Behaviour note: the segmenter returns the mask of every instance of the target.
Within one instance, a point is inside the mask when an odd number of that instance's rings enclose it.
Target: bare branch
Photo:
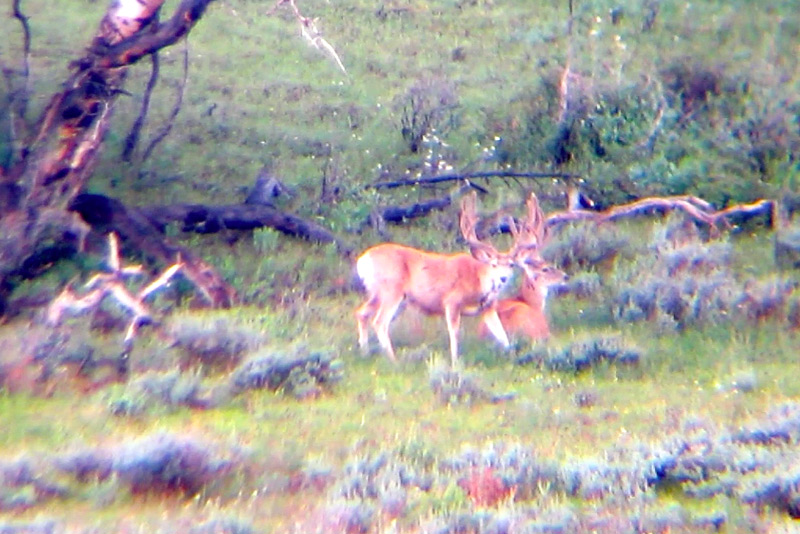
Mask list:
[[[30,65],[29,67],[31,42],[31,34],[27,16],[21,11],[21,0],[14,0],[13,5],[13,16],[20,21],[23,33],[23,48],[22,71],[26,97],[25,105],[27,105],[27,98],[29,85]]]
[[[0,57],[0,67],[7,86],[7,98],[0,107],[0,111],[8,115],[8,128],[9,144],[12,149],[9,159],[5,162],[0,162],[0,170],[5,163],[10,167],[19,159],[24,149],[22,140],[28,131],[25,121],[30,95],[30,58],[31,34],[27,16],[21,10],[21,0],[14,0],[12,6],[13,17],[20,21],[22,32],[22,53],[21,68],[17,69],[7,66]]]
[[[175,120],[180,111],[188,78],[189,58],[189,50],[188,39],[184,40],[183,69],[183,77],[178,90],[176,101],[168,118],[164,124],[160,132],[156,134],[149,144],[142,157],[142,162],[147,160],[156,146],[168,135],[172,128]]]
[[[151,55],[151,74],[146,85],[139,113],[131,128],[129,133],[124,142],[124,147],[121,156],[123,161],[129,162],[133,153],[137,147],[141,131],[149,111],[149,107],[152,93],[157,84],[159,73],[159,56],[157,51]]]
[[[727,227],[731,226],[729,219],[740,216],[748,216],[767,215],[771,217],[776,201],[764,199],[748,204],[739,204],[717,211],[707,202],[699,198],[690,196],[679,196],[677,197],[652,197],[641,199],[631,203],[613,207],[601,212],[584,210],[573,210],[551,213],[547,218],[547,225],[552,226],[578,220],[587,220],[599,223],[637,216],[655,210],[662,212],[678,210],[682,211],[697,221],[708,225],[714,232],[718,231],[717,225],[721,224]]]
[[[184,265],[179,259],[151,282],[135,293],[128,289],[123,282],[123,274],[141,271],[141,266],[123,266],[119,254],[119,242],[115,232],[108,234],[109,247],[108,262],[112,272],[94,274],[84,286],[91,291],[83,295],[77,295],[70,284],[51,302],[46,311],[46,319],[49,325],[58,325],[65,314],[78,314],[97,307],[107,297],[111,297],[133,317],[126,331],[123,343],[126,352],[130,350],[132,341],[140,325],[151,321],[153,315],[149,307],[144,303],[144,299],[166,284]]]
[[[553,178],[560,178],[564,179],[573,178],[578,178],[581,176],[576,174],[549,172],[521,172],[497,170],[499,171],[485,171],[458,173],[445,174],[433,176],[423,176],[415,178],[405,179],[392,181],[380,182],[366,186],[366,188],[377,189],[390,189],[394,188],[421,185],[423,186],[437,184],[450,181],[456,181],[474,179],[487,179],[495,177],[504,178],[526,178],[530,179]]]
[[[277,0],[274,6],[267,11],[267,15],[273,15],[282,5],[288,5],[292,10],[294,16],[300,26],[301,35],[314,47],[330,57],[342,71],[346,76],[348,74],[338,54],[332,45],[323,38],[321,32],[316,25],[316,19],[305,17],[298,8],[294,0]]]

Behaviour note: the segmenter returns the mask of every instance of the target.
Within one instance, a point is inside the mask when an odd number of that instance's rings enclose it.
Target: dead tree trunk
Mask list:
[[[82,191],[91,173],[104,139],[117,96],[122,93],[128,67],[142,58],[174,43],[187,34],[201,17],[211,0],[181,0],[172,17],[163,23],[157,23],[157,14],[165,0],[118,0],[112,3],[85,55],[71,64],[71,74],[63,85],[63,89],[52,97],[28,139],[21,140],[23,148],[5,173],[0,173],[0,215],[0,315],[3,309],[3,302],[11,290],[13,278],[23,270],[25,263],[50,244],[63,243],[66,237],[75,239],[81,232],[67,206]],[[207,289],[215,306],[231,304],[213,295],[230,293]]]

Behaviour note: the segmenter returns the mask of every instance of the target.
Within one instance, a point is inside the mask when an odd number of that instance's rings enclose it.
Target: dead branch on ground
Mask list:
[[[350,250],[339,238],[323,227],[313,222],[262,204],[214,205],[185,204],[176,204],[164,206],[149,206],[137,208],[155,227],[163,230],[168,224],[176,222],[181,224],[184,231],[192,231],[198,233],[212,233],[224,230],[249,230],[265,227],[271,227],[285,234],[316,242],[335,244],[340,251],[346,254]]]
[[[394,180],[374,183],[366,186],[367,189],[388,189],[411,186],[423,186],[439,184],[445,182],[475,179],[504,178],[525,178],[530,179],[553,178],[569,179],[570,178],[579,178],[580,175],[556,172],[523,172],[498,170],[496,171],[484,171],[457,173],[444,174],[433,176],[422,176],[414,178]]]
[[[139,208],[128,207],[118,200],[101,195],[89,194],[82,194],[77,196],[69,206],[70,210],[77,213],[96,231],[117,233],[128,243],[142,252],[145,256],[162,264],[171,264],[178,255],[182,259],[184,276],[192,282],[210,305],[218,307],[230,307],[238,301],[238,297],[233,287],[224,280],[216,270],[186,247],[171,243]]]
[[[774,200],[762,199],[749,204],[739,204],[717,211],[705,200],[692,196],[676,196],[674,197],[650,197],[641,199],[631,203],[612,207],[604,211],[570,210],[551,213],[547,218],[547,226],[554,226],[565,223],[580,220],[586,220],[599,223],[638,216],[653,212],[665,212],[679,210],[701,223],[708,225],[712,233],[718,233],[720,223],[727,229],[733,227],[730,219],[741,218],[747,219],[760,216],[766,216],[772,225],[773,212],[777,204]]]
[[[49,325],[56,326],[60,324],[64,316],[78,314],[95,309],[108,297],[117,302],[131,318],[123,342],[123,355],[128,354],[132,348],[133,340],[141,325],[153,323],[153,314],[149,306],[144,302],[147,297],[166,285],[184,266],[180,258],[149,283],[134,293],[126,286],[125,279],[143,274],[143,267],[139,265],[124,266],[120,257],[118,236],[113,232],[108,234],[109,249],[108,260],[109,271],[94,274],[83,286],[83,292],[76,292],[69,283],[56,298],[48,306],[46,312],[46,320]]]

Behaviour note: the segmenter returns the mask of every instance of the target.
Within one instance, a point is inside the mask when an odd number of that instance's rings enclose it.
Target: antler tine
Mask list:
[[[526,233],[528,234],[527,239],[535,238],[536,243],[539,247],[543,246],[547,237],[547,230],[546,219],[536,197],[535,193],[531,193],[526,202],[528,215],[524,225]]]
[[[482,241],[477,237],[476,230],[477,219],[476,206],[476,199],[477,195],[475,191],[466,195],[462,199],[460,217],[460,228],[463,236],[470,248],[475,249],[479,249],[491,254],[497,254],[496,250],[492,244]]]
[[[535,256],[539,257],[541,249],[547,237],[546,219],[539,205],[538,200],[535,194],[531,192],[526,201],[527,213],[525,219],[520,222],[520,228],[515,234],[512,228],[512,234],[514,238],[514,245],[513,247],[517,254],[523,254],[526,256]]]

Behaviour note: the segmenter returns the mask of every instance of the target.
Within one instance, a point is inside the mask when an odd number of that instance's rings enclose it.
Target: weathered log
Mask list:
[[[441,198],[436,198],[426,201],[404,206],[388,206],[379,210],[380,215],[385,221],[398,224],[403,222],[408,219],[427,216],[433,211],[443,210],[451,206],[452,200],[449,195]]]
[[[169,224],[175,222],[182,224],[183,231],[202,233],[213,233],[224,229],[235,230],[249,230],[266,227],[271,227],[285,234],[315,242],[335,244],[340,251],[345,254],[349,253],[349,248],[338,238],[328,230],[313,222],[281,211],[269,206],[256,204],[218,205],[177,204],[173,205],[141,207],[137,209],[154,225],[162,230]]]
[[[715,212],[711,205],[705,201],[696,197],[688,196],[676,197],[652,197],[641,199],[631,203],[612,207],[604,211],[570,210],[552,213],[547,218],[548,227],[578,220],[587,220],[599,223],[649,214],[654,212],[661,213],[676,210],[682,211],[697,221],[708,225],[713,231],[717,231],[720,224],[730,228],[734,221],[739,224],[757,217],[766,217],[768,224],[773,225],[773,214],[776,204],[774,200],[763,199],[749,204],[738,204]]]

